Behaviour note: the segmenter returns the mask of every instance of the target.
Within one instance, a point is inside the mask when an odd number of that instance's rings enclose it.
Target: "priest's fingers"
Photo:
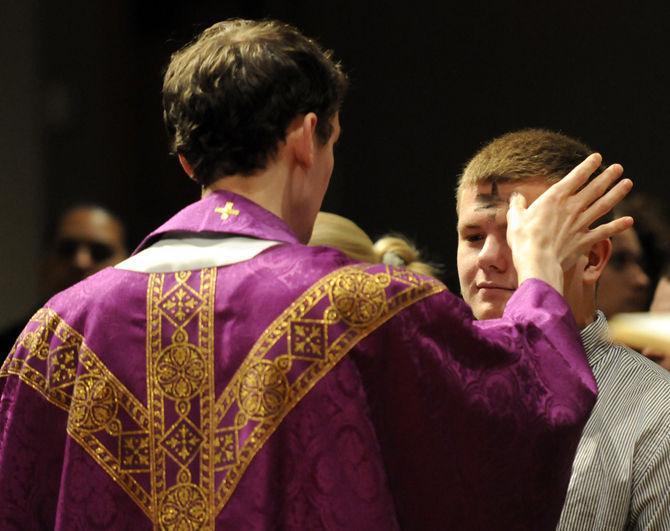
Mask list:
[[[634,223],[633,218],[629,216],[624,216],[613,221],[600,225],[584,234],[581,244],[586,248],[599,241],[604,240],[622,232],[632,227]]]
[[[593,153],[577,166],[567,175],[562,179],[550,187],[545,193],[566,197],[572,195],[582,186],[587,182],[589,178],[600,166],[602,162],[601,154]]]
[[[623,173],[623,167],[619,164],[613,164],[597,176],[592,179],[584,188],[575,194],[576,202],[580,207],[585,209],[605,194],[608,189],[620,178]]]
[[[509,201],[509,205],[507,213],[508,226],[517,224],[522,222],[521,217],[523,213],[527,208],[527,201],[525,197],[521,193],[514,191],[511,195]]]
[[[615,206],[629,193],[633,186],[631,179],[623,179],[602,196],[585,209],[579,216],[577,220],[577,225],[581,228],[589,228],[591,224],[610,211]],[[598,191],[594,187],[593,191]]]

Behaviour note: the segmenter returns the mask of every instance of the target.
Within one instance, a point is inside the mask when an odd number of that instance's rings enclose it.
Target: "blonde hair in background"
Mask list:
[[[429,264],[420,261],[420,253],[410,241],[400,235],[387,235],[375,242],[357,225],[347,218],[329,212],[319,212],[316,219],[309,245],[331,247],[339,250],[351,258],[361,261],[372,263],[385,263],[391,265],[403,267],[417,273],[436,277],[439,272],[438,268]]]

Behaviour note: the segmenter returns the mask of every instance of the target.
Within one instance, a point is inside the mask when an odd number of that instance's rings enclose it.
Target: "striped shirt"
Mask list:
[[[670,373],[631,349],[608,342],[607,320],[599,311],[596,320],[582,331],[582,340],[599,389],[599,396],[579,443],[565,504],[558,528],[562,530],[670,530]]]

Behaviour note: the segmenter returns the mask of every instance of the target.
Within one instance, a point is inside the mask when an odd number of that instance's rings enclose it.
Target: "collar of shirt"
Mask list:
[[[199,269],[229,265],[249,260],[269,248],[280,244],[282,242],[235,236],[221,235],[217,238],[170,238],[162,239],[147,247],[115,266],[116,269],[120,269],[145,273],[161,273]]]
[[[593,368],[607,353],[611,347],[611,343],[609,339],[609,331],[606,316],[598,309],[594,321],[581,330],[581,337],[584,348],[586,352],[589,363]]]

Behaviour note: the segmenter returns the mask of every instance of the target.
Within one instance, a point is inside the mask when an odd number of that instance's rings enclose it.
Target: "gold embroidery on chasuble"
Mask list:
[[[61,319],[55,311],[43,307],[32,317],[0,371],[0,376],[15,375],[49,401],[68,413],[67,432],[126,492],[150,518],[152,512],[149,484],[148,424],[149,420],[146,409],[105,366],[98,357],[85,343],[82,336]],[[18,348],[23,349],[20,355],[16,356]]]
[[[216,278],[216,269],[205,269],[198,272],[183,271],[172,274],[152,274],[149,281],[147,307],[147,391],[150,422],[151,488],[153,505],[156,509],[154,523],[162,529],[213,529],[215,515],[212,510],[215,475],[213,462],[214,444],[213,430],[214,384],[214,302]]]
[[[226,221],[232,217],[230,216],[238,216],[240,213],[240,211],[234,208],[234,203],[229,201],[225,203],[224,207],[218,207],[213,210],[220,215],[222,221]]]
[[[363,338],[404,308],[421,299],[445,289],[441,283],[398,268],[360,265],[344,267],[322,278],[300,296],[263,332],[217,400],[214,394],[214,299],[217,269],[150,275],[147,296],[147,406],[142,405],[106,368],[78,334],[49,309],[40,310],[17,342],[29,352],[25,359],[9,357],[0,375],[14,374],[62,409],[69,411],[68,432],[128,494],[159,529],[213,529],[216,517],[231,497],[252,460],[288,414],[311,389]]]
[[[349,351],[355,344],[403,309],[421,299],[445,289],[440,282],[390,267],[374,273],[380,267],[362,264],[339,269],[321,279],[299,297],[265,330],[217,401],[215,411],[216,441],[214,445],[217,476],[214,511],[218,514],[225,506],[250,463],[285,417],[299,402]]]

